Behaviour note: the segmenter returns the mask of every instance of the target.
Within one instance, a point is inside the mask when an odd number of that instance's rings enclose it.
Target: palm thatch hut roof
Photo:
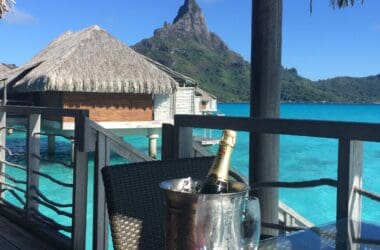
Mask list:
[[[11,69],[1,63],[0,64],[0,79],[6,78],[2,76],[4,75],[3,74],[11,70]]]
[[[217,100],[216,96],[215,96],[204,90],[199,87],[199,82],[192,78],[175,71],[164,65],[147,57],[146,58],[147,60],[152,63],[156,65],[157,67],[165,72],[175,79],[180,85],[180,86],[191,87],[195,87],[195,92],[196,96],[201,96],[202,100],[206,101]]]
[[[43,50],[24,65],[17,69],[11,71],[8,76],[8,83],[17,92],[33,92],[54,91],[77,92],[122,93],[165,94],[171,94],[179,84],[172,77],[157,67],[143,56],[134,51],[122,42],[97,26],[92,27],[76,32],[67,32],[62,35],[52,42]]]
[[[217,97],[204,90],[198,87],[197,88],[196,86],[195,91],[196,96],[200,96],[202,101],[210,101],[218,99],[216,98]]]
[[[198,84],[199,83],[195,80],[187,76],[175,71],[164,65],[148,57],[145,57],[145,59],[152,63],[157,67],[163,71],[168,74],[177,81],[180,85],[181,86],[197,86]]]

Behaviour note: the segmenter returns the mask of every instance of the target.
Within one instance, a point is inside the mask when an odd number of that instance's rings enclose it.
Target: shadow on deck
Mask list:
[[[56,249],[45,242],[39,238],[29,233],[12,222],[6,218],[0,215],[0,249],[5,250],[27,249],[30,250],[39,250],[46,249],[44,250]]]

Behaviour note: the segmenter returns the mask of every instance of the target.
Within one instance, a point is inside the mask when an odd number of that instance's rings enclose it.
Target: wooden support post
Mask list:
[[[173,125],[169,124],[163,124],[162,129],[162,139],[161,152],[161,156],[162,160],[174,159],[174,144],[175,130]]]
[[[0,161],[5,161],[6,159],[6,114],[7,113],[2,110],[0,112],[0,129],[1,127],[0,134]],[[1,163],[0,164],[0,173],[5,173],[6,169],[4,168],[6,168],[5,164]],[[0,183],[5,183],[5,177],[2,175],[0,175]],[[3,188],[2,184],[0,184],[0,190],[4,189]],[[4,192],[2,192],[0,196],[1,197],[5,196],[4,195]]]
[[[355,188],[362,188],[362,166],[363,150],[362,142],[358,141],[352,141],[345,139],[339,139],[338,164],[338,175],[337,198],[337,206],[336,217],[337,221],[342,219],[353,218],[360,221],[361,215],[361,195],[355,192]],[[341,240],[337,242],[337,249],[344,249],[351,250],[360,249],[360,245],[353,242],[353,237],[356,237],[360,235],[360,223],[356,223],[356,227],[350,220],[345,224],[340,226],[337,232],[337,238],[347,240]]]
[[[87,203],[87,188],[88,166],[88,156],[86,152],[80,152],[79,150],[75,150],[75,161],[74,178],[74,182],[73,205],[74,203],[73,211],[73,215],[72,225],[73,229],[72,238],[72,249],[76,250],[80,250],[85,249],[86,233],[86,225]]]
[[[158,132],[153,129],[149,129],[148,133],[149,145],[148,144],[149,152],[149,156],[155,159],[157,158],[157,140],[159,137]]]
[[[253,0],[253,7],[252,35],[251,78],[251,117],[262,118],[278,118],[280,109],[281,77],[281,55],[282,33],[282,0]],[[258,182],[273,181],[277,181],[279,173],[279,137],[275,135],[250,133],[250,159],[249,180],[251,185]],[[263,222],[272,223],[278,223],[279,199],[278,190],[274,188],[257,191],[253,194],[259,198],[261,207],[261,218]],[[272,229],[262,228],[262,234],[267,235],[277,235],[277,230]]]
[[[103,181],[101,173],[101,169],[105,166],[109,165],[110,159],[110,147],[106,136],[100,133],[97,133],[97,138],[95,155],[94,182],[94,208],[93,231],[93,250],[101,250],[108,249],[108,217],[105,197],[105,193]]]
[[[80,250],[85,249],[86,237],[86,226],[87,204],[87,194],[88,172],[88,156],[85,145],[86,145],[88,139],[85,135],[85,131],[87,130],[86,125],[81,118],[76,118],[75,125],[76,134],[75,143],[75,158],[73,184],[74,184],[73,201],[73,215],[72,226],[73,230],[72,235],[72,250]]]
[[[36,190],[38,189],[39,183],[38,175],[35,174],[34,171],[39,171],[39,166],[40,162],[38,157],[40,156],[40,134],[39,136],[41,125],[41,114],[31,114],[28,119],[27,140],[27,182],[26,205],[27,217],[28,221],[32,220],[32,216],[33,210],[38,211],[38,205],[37,201],[32,198],[38,198]]]
[[[55,153],[55,136],[53,135],[48,135],[48,154],[50,155],[54,155]]]
[[[5,105],[3,106],[7,105],[7,79],[5,78],[3,79],[1,79],[3,86],[3,92],[2,105]]]
[[[362,188],[362,159],[363,155],[362,142],[358,141],[353,141],[342,139],[339,142],[338,169],[337,205],[336,219],[352,218],[360,220],[361,216],[361,195],[355,192],[355,188]]]
[[[192,145],[193,141],[192,134],[192,128],[186,127],[181,127],[176,130],[178,134],[175,139],[175,149],[177,150],[176,155],[178,159],[183,158],[189,158],[193,157],[193,152]]]
[[[72,140],[70,141],[71,145],[71,163],[75,163],[75,149],[76,151],[75,147],[76,149],[75,144],[75,140]]]

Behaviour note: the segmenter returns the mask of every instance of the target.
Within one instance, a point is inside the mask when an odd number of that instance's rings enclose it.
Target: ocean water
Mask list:
[[[298,181],[325,178],[337,178],[337,171],[338,141],[333,139],[316,138],[299,136],[280,136],[280,181]],[[337,104],[281,104],[281,118],[349,121],[380,123],[380,105],[359,105]],[[315,224],[322,224],[335,220],[336,194],[336,189],[331,187],[316,187],[318,188],[294,189],[280,189],[280,199],[289,206]],[[363,175],[363,187],[368,190],[380,193],[380,143],[364,142]],[[244,173],[248,174],[248,133],[239,133],[232,159],[232,165]],[[362,215],[363,219],[374,221],[380,221],[380,204],[364,197]],[[249,116],[249,104],[219,104],[219,112],[231,116]]]
[[[296,136],[280,136],[280,181],[297,181],[324,178],[337,178],[337,140]],[[281,118],[350,121],[380,123],[380,105],[349,105],[327,104],[281,104]],[[289,206],[314,223],[321,224],[335,220],[336,189],[328,187],[317,187],[319,188],[296,189],[280,189],[280,199]],[[365,142],[364,147],[363,185],[365,189],[380,193],[379,181],[380,177],[380,144]],[[248,133],[239,132],[232,158],[232,165],[244,174],[248,174]],[[63,203],[71,203],[71,189],[59,186],[40,176],[40,189],[49,199]],[[25,166],[25,157],[21,155],[25,150],[25,135],[21,132],[16,132],[7,137],[7,144],[14,154],[6,159]],[[68,183],[72,183],[72,169],[46,162],[41,162],[41,172],[51,175],[60,180]],[[93,166],[92,155],[90,155],[89,170],[87,232],[87,249],[91,249],[92,219],[92,200]],[[249,115],[249,104],[231,104],[225,103],[218,106],[219,112],[229,116],[241,116],[245,117]],[[380,204],[364,198],[362,216],[365,220],[380,221]],[[70,162],[70,142],[63,138],[57,138],[56,154],[55,158],[65,162]],[[148,138],[141,136],[128,136],[123,139],[147,153]],[[57,215],[54,211],[40,206],[42,213],[65,225],[70,225],[71,220],[63,215]],[[20,180],[25,180],[25,172],[8,167],[6,173]],[[41,157],[46,158],[52,158],[46,153],[47,145],[47,137],[41,137]],[[8,193],[4,196],[13,204],[22,207],[22,203]],[[116,164],[126,162],[114,154],[111,159],[111,164]],[[212,133],[215,138],[220,138],[221,131],[215,130]],[[203,129],[198,129],[193,132],[199,135],[203,134]],[[71,208],[61,208],[67,212],[71,212]],[[216,146],[210,148],[210,151],[216,152]],[[24,184],[16,184],[21,188],[25,188]],[[16,192],[20,196],[23,200],[23,193]],[[6,182],[15,185],[11,180]]]

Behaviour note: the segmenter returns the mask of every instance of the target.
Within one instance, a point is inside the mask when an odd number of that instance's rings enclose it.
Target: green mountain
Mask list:
[[[217,96],[219,100],[228,101],[237,101],[248,100],[249,94],[250,64],[243,59],[240,55],[230,50],[224,42],[215,34],[209,31],[204,17],[200,8],[194,0],[186,0],[184,5],[180,9],[172,24],[165,23],[162,28],[155,30],[153,38],[145,39],[132,47],[136,51],[149,57],[179,72],[189,76],[200,82],[202,88]]]
[[[217,96],[219,101],[234,102],[249,101],[250,69],[250,64],[237,53],[229,49],[219,36],[209,30],[203,14],[195,0],[186,0],[179,10],[177,15],[172,23],[165,22],[162,28],[155,30],[153,37],[144,40],[131,47],[137,51],[177,71],[193,78],[199,82],[202,88]],[[380,102],[380,80],[379,76],[360,78],[353,78],[343,77],[314,82],[298,75],[296,69],[282,69],[282,90],[281,97],[283,102]]]
[[[325,80],[321,80],[314,83],[315,86],[322,90],[327,91],[335,96],[339,97],[341,102],[366,103],[380,103],[380,73],[379,75],[364,77],[357,78],[351,77],[338,77],[330,79]]]

